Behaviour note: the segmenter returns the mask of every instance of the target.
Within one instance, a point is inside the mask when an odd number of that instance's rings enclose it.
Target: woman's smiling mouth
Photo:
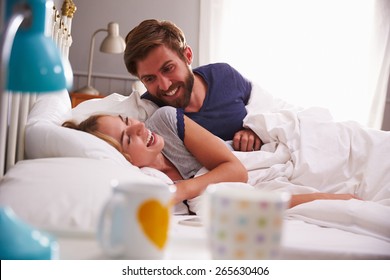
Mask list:
[[[148,131],[148,136],[146,142],[146,146],[148,147],[154,144],[155,138],[154,134],[149,130]]]

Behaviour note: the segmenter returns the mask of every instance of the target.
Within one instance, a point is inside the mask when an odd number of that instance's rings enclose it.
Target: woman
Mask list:
[[[106,141],[122,153],[130,163],[139,167],[151,167],[161,171],[174,181],[177,189],[174,201],[176,203],[193,198],[201,194],[209,184],[221,182],[246,182],[248,178],[246,169],[221,139],[215,136],[184,115],[182,109],[178,109],[168,106],[160,108],[144,123],[137,120],[119,116],[103,115],[92,116],[78,125],[70,121],[64,123],[63,126],[87,132],[92,134]],[[316,193],[314,194],[301,194],[292,196],[290,207],[317,199],[350,199],[355,197],[349,194],[334,194]],[[194,177],[202,167],[206,167],[209,171],[202,175]]]

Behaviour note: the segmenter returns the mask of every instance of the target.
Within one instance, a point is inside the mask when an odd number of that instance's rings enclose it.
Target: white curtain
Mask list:
[[[306,107],[319,106],[328,108],[336,120],[355,120],[370,127],[381,128],[383,118],[390,64],[390,0],[201,0],[199,60],[200,65],[216,62],[227,62],[253,81],[257,82],[272,94],[282,98],[293,104]]]

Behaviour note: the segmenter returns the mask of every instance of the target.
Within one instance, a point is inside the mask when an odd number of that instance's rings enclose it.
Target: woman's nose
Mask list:
[[[127,127],[127,131],[129,134],[133,133],[138,134],[142,132],[145,128],[145,124],[143,122],[137,121],[132,121],[131,125]]]

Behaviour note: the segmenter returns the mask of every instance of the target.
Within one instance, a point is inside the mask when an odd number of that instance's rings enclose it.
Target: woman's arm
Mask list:
[[[308,194],[300,194],[292,195],[291,197],[289,209],[300,204],[305,203],[316,200],[344,200],[355,199],[359,199],[359,198],[351,194],[341,194],[321,193],[312,193]]]
[[[191,179],[181,181],[176,183],[177,189],[175,199],[175,203],[198,196],[204,191],[209,184],[221,182],[247,182],[248,176],[247,171],[242,164],[227,147],[223,141],[184,115],[185,130],[184,143],[186,147],[201,164],[209,170],[207,173]]]

